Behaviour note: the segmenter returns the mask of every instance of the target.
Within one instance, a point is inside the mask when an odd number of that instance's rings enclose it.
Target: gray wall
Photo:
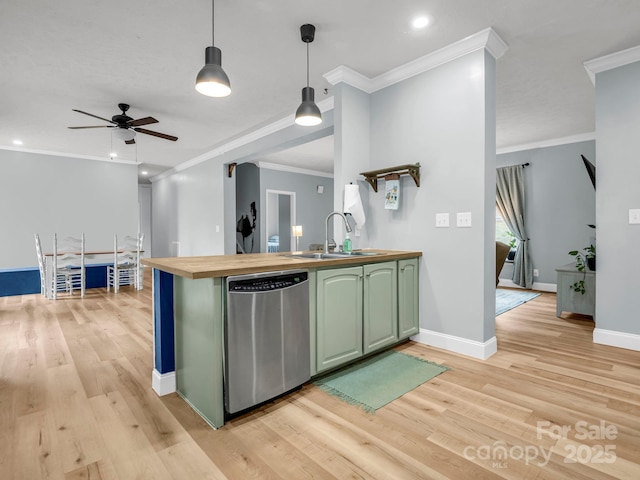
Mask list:
[[[581,154],[596,165],[595,140],[497,155],[497,167],[530,163],[524,170],[526,196],[525,200],[526,204],[525,214],[531,261],[534,269],[538,269],[540,276],[534,279],[534,283],[555,285],[557,281],[555,268],[574,261],[567,252],[589,246],[590,238],[595,236],[595,231],[586,225],[595,224],[595,192],[581,158]],[[513,265],[506,263],[501,273],[500,279],[512,280]]]
[[[383,185],[376,194],[370,191],[366,208],[368,212],[367,229],[371,244],[381,248],[412,250],[421,250],[423,254],[420,276],[420,306],[421,328],[484,343],[494,336],[495,296],[494,291],[495,259],[495,98],[495,60],[483,51],[477,51],[372,94],[371,99],[370,170],[420,162],[422,177],[419,189],[408,176],[401,177],[401,205],[398,211],[383,210]],[[455,228],[456,212],[472,212],[472,228]],[[452,224],[450,228],[435,228],[435,213],[449,212]],[[479,69],[485,72],[485,76],[469,74]]]
[[[237,166],[235,171],[236,179],[236,226],[242,218],[248,219],[248,224],[254,229],[248,236],[243,236],[240,232],[237,236],[244,253],[259,253],[261,250],[261,239],[262,225],[265,217],[264,213],[261,209],[261,199],[263,196],[261,192],[260,170],[256,165],[249,163],[245,163]],[[253,203],[255,210],[251,209]]]
[[[280,251],[292,251],[291,244],[291,234],[292,218],[291,196],[285,195],[278,195],[278,216],[279,248]]]
[[[296,192],[296,224],[303,226],[303,235],[300,239],[300,249],[308,249],[310,243],[324,243],[324,228],[326,215],[333,210],[333,179],[325,177],[264,168],[260,168],[260,180],[261,198],[265,198],[267,190],[275,190]],[[317,193],[316,185],[324,185],[324,191],[321,195]],[[263,251],[267,251],[265,245]]]
[[[3,225],[0,235],[0,269],[37,267],[34,239],[34,233],[39,233],[45,252],[51,251],[53,232],[62,235],[79,235],[84,231],[87,250],[113,250],[113,233],[135,234],[138,227],[138,208],[137,169],[136,165],[5,150],[0,150],[0,166],[2,170],[0,177],[0,206]]]
[[[370,155],[371,95],[346,84],[338,84],[335,88],[335,104],[340,107],[335,110],[334,145],[335,154],[334,165],[334,206],[332,210],[343,211],[344,201],[344,186],[350,183],[358,184],[363,207],[368,203],[369,197],[373,192],[360,173],[371,170]],[[365,248],[375,246],[370,243],[369,234],[373,228],[370,218],[366,218],[365,225],[358,236],[354,233],[350,235],[353,249]],[[333,219],[334,236],[337,244],[341,244],[346,232],[342,221],[335,215]],[[364,217],[368,217],[366,210]]]
[[[173,256],[177,254],[175,244],[180,243],[180,255],[211,255],[236,253],[236,172],[228,176],[228,165],[232,163],[240,164],[253,161],[263,155],[273,153],[332,134],[333,130],[333,111],[323,112],[323,123],[316,127],[304,127],[293,125],[271,134],[266,134],[247,144],[220,152],[214,152],[212,158],[205,159],[195,158],[192,165],[182,165],[181,171],[171,171],[152,178],[152,215],[153,223],[152,248],[156,257]]]
[[[638,158],[640,151],[640,61],[596,74],[596,154],[598,159],[596,205],[597,247],[596,327],[600,329],[635,334],[640,334],[640,323],[638,319],[638,306],[640,259],[638,248],[640,244],[640,225],[628,223],[628,209],[640,209],[640,162]]]
[[[223,254],[225,250],[223,228],[225,224],[223,187],[223,173],[226,173],[226,167],[217,161],[208,161],[154,181],[152,188],[152,214],[153,224],[152,247],[155,257],[206,255]]]
[[[140,231],[144,233],[144,236],[142,248],[145,251],[140,255],[143,257],[152,257],[153,255],[151,248],[151,238],[152,230],[151,213],[152,191],[150,184],[138,184],[138,194],[140,209]]]

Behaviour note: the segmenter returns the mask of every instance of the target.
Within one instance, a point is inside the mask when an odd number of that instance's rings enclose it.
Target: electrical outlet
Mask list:
[[[629,209],[629,224],[640,224],[640,209]]]
[[[457,214],[457,227],[471,227],[472,225],[471,216],[471,212],[460,212],[458,213]]]
[[[449,213],[437,213],[436,216],[436,221],[435,226],[438,228],[449,227]]]
[[[533,277],[539,277],[539,270],[537,269],[533,269]]]

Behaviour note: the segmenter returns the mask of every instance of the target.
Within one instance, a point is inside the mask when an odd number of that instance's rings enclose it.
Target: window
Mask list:
[[[496,235],[495,233],[496,240],[507,244],[511,246],[511,251],[509,255],[508,260],[512,260],[515,252],[515,248],[517,247],[518,241],[508,228],[499,212],[496,207]]]

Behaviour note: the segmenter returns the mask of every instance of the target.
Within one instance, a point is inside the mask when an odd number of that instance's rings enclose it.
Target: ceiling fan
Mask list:
[[[173,136],[149,130],[139,126],[157,123],[159,121],[152,117],[146,117],[134,120],[134,119],[125,114],[130,108],[129,104],[119,103],[118,106],[122,113],[117,115],[112,116],[111,120],[86,112],[72,108],[73,111],[80,113],[108,122],[113,125],[88,126],[70,127],[67,128],[74,129],[101,128],[117,128],[114,132],[120,138],[124,140],[126,144],[135,144],[135,132],[146,134],[172,141],[176,141],[178,137]]]

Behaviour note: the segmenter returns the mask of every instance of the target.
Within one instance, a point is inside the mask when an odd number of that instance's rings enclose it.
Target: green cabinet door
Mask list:
[[[397,284],[397,265],[395,261],[364,265],[364,306],[363,337],[365,354],[398,342],[398,307]]]
[[[419,289],[418,285],[419,273],[419,265],[417,257],[412,259],[402,260],[398,261],[398,313],[399,339],[404,339],[419,332]]]
[[[316,333],[317,357],[316,368],[317,372],[321,372],[358,358],[362,355],[362,287],[363,267],[355,267],[321,270],[317,271],[316,284]]]

